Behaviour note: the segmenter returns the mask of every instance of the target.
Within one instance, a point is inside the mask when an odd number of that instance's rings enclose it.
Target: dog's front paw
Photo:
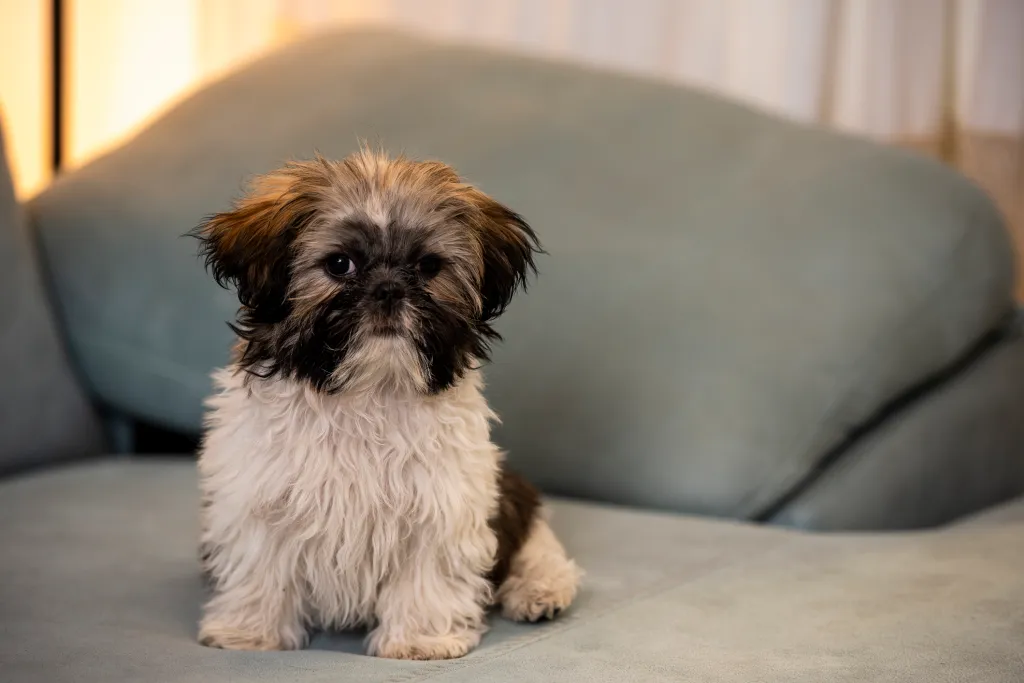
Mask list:
[[[199,630],[199,641],[203,646],[231,650],[268,651],[301,649],[305,643],[305,634],[289,633],[267,633],[236,627],[224,622],[216,620],[209,620],[202,623]]]
[[[482,634],[474,631],[464,631],[439,636],[423,635],[410,635],[403,637],[395,637],[379,629],[370,634],[368,645],[369,654],[383,658],[411,660],[439,660],[459,658],[465,655],[479,643]]]

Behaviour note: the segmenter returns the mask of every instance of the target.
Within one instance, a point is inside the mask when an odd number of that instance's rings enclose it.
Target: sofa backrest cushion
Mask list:
[[[214,285],[185,234],[207,214],[225,209],[250,175],[271,170],[291,158],[342,157],[364,138],[414,157],[443,159],[532,222],[549,253],[539,260],[540,276],[498,323],[505,338],[487,372],[489,397],[504,422],[495,435],[515,465],[549,491],[608,501],[741,517],[757,516],[816,467],[826,453],[892,399],[961,356],[1013,309],[1013,258],[1000,217],[982,193],[948,167],[912,154],[781,120],[692,89],[470,47],[446,45],[393,32],[366,30],[329,34],[288,47],[199,92],[163,116],[126,145],[58,182],[32,204],[78,357],[95,391],[123,409],[196,432],[212,368],[227,359],[235,297]]]

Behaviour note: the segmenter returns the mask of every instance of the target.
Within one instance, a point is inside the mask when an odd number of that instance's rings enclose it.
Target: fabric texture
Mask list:
[[[973,359],[953,377],[879,423],[862,438],[836,454],[835,462],[821,471],[820,476],[809,476],[797,495],[776,503],[777,512],[769,517],[772,523],[818,530],[839,530],[928,527],[961,517],[1024,492],[1024,340],[1019,329],[1012,338]]]
[[[52,317],[34,245],[26,228],[23,213],[15,198],[4,147],[3,136],[0,130],[0,289],[4,298],[4,311],[0,319],[0,475],[29,466],[99,453],[103,445],[99,423],[69,366],[58,330]]]
[[[209,371],[226,360],[235,299],[204,275],[193,241],[180,237],[206,214],[226,208],[246,177],[315,151],[337,158],[355,149],[359,136],[412,156],[442,158],[532,222],[549,254],[539,260],[540,277],[498,324],[506,338],[487,373],[490,398],[505,424],[496,434],[515,466],[551,492],[619,503],[738,517],[755,516],[792,491],[832,448],[893,398],[959,358],[1012,310],[1013,261],[1006,233],[990,201],[960,175],[925,158],[786,122],[693,90],[608,73],[374,31],[355,31],[298,43],[195,94],[118,150],[59,180],[31,205],[54,275],[74,354],[95,393],[122,410],[180,428],[198,431]]]
[[[601,683],[683,681],[789,683],[843,681],[1019,683],[1024,677],[1024,626],[1019,607],[1024,599],[1024,522],[1019,517],[932,532],[822,536],[781,529],[559,502],[553,502],[553,525],[588,574],[577,604],[554,623],[516,626],[495,615],[481,647],[462,660],[424,663],[392,661],[363,657],[359,634],[319,636],[309,651],[263,653],[232,652],[203,648],[194,641],[202,593],[196,554],[197,486],[191,461],[136,460],[92,463],[0,482],[0,613],[9,627],[0,641],[0,677],[7,683],[53,683],[277,681],[492,683],[542,681]]]

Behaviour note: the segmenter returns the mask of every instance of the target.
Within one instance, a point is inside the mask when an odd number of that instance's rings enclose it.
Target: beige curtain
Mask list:
[[[166,105],[222,73],[283,42],[330,27],[363,22],[385,23],[436,36],[486,44],[658,77],[715,91],[796,120],[821,124],[890,143],[910,146],[946,160],[980,182],[1003,208],[1024,246],[1024,0],[68,0],[70,16],[68,158],[80,164],[123,138]],[[9,95],[10,87],[0,80],[0,99]]]
[[[1024,255],[1024,0],[486,0],[376,0],[369,2],[330,0],[277,2],[278,21],[298,34],[334,24],[364,19],[390,23],[442,37],[479,42],[655,76],[716,91],[782,115],[913,148],[949,161],[986,188],[1004,211]]]

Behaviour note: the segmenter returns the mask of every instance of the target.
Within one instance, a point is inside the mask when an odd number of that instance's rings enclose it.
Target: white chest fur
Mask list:
[[[292,612],[302,624],[344,627],[372,623],[381,618],[377,605],[383,592],[409,590],[409,600],[427,605],[435,591],[440,599],[451,600],[445,576],[475,574],[482,577],[465,600],[485,601],[488,587],[483,578],[495,554],[496,541],[487,524],[496,506],[496,475],[502,454],[490,442],[488,421],[493,417],[482,396],[480,377],[474,372],[453,388],[437,396],[383,397],[326,396],[289,379],[245,380],[230,367],[214,375],[218,392],[209,402],[208,430],[199,465],[203,498],[202,543],[211,553],[207,563],[221,590],[237,601],[272,588],[281,591],[283,604],[268,608]]]

